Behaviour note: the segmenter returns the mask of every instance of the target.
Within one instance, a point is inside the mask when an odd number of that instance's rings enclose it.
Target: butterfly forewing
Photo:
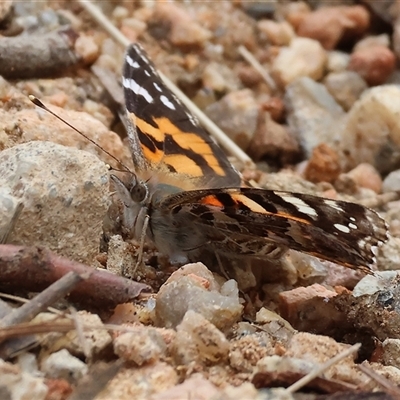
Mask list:
[[[193,187],[217,187],[236,186],[240,185],[240,177],[223,152],[187,109],[165,85],[158,74],[152,62],[148,59],[140,45],[134,44],[128,48],[123,74],[123,85],[128,117],[132,124],[129,133],[132,148],[136,150],[140,149],[141,154],[134,154],[134,158],[139,169],[150,169],[155,173],[159,172],[177,176],[181,179],[193,180]]]

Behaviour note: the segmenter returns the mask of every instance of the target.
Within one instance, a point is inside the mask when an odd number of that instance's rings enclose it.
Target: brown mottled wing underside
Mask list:
[[[375,261],[374,248],[387,240],[387,227],[385,221],[375,212],[358,204],[332,200],[305,194],[249,188],[232,188],[221,190],[198,190],[181,193],[169,197],[160,204],[161,208],[171,210],[172,214],[187,214],[188,221],[209,228],[210,232],[216,229],[228,237],[240,241],[241,246],[248,255],[257,256],[257,246],[254,241],[258,243],[260,249],[269,243],[299,251],[352,268],[368,270]],[[251,243],[250,247],[244,245],[246,240]]]

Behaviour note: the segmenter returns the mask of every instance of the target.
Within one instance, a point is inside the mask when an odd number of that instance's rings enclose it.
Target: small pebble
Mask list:
[[[342,72],[346,70],[350,61],[350,55],[344,52],[338,51],[329,51],[328,53],[327,70],[330,72]]]
[[[398,169],[389,173],[383,181],[382,190],[385,193],[389,192],[400,191],[400,170]]]
[[[382,34],[380,35],[372,36],[368,36],[362,39],[356,43],[353,49],[353,52],[360,50],[369,48],[377,46],[380,46],[388,48],[390,47],[390,38],[388,34]]]
[[[370,85],[379,85],[384,83],[395,70],[396,62],[396,58],[393,52],[385,46],[377,46],[362,48],[353,52],[351,55],[350,62],[348,68],[351,70],[355,71]]]
[[[210,62],[204,69],[202,76],[202,79],[204,88],[210,89],[218,93],[223,93],[235,91],[239,89],[240,85],[239,80],[230,68],[223,64],[215,62]]]
[[[41,370],[45,373],[47,377],[56,378],[60,378],[65,379],[68,381],[76,383],[80,379],[87,374],[88,370],[88,366],[84,362],[73,356],[65,349],[59,351],[51,354],[46,359],[42,361],[41,366]]]
[[[344,155],[342,167],[346,170],[354,168],[359,164],[364,162],[372,165],[381,173],[387,173],[397,168],[399,164],[400,140],[400,121],[399,117],[400,113],[400,88],[396,85],[385,85],[366,90],[361,97],[348,112],[344,127],[340,129],[341,140],[338,146],[342,151]]]
[[[205,109],[205,113],[238,145],[243,149],[247,148],[256,131],[259,109],[253,93],[250,89],[244,89],[242,90],[229,93],[216,103],[212,104]]]
[[[129,332],[125,332],[119,335],[114,341],[113,345],[115,354],[127,361],[134,361],[139,367],[146,363],[155,362],[166,355],[167,346],[158,330],[154,328],[143,326],[134,326],[130,328]]]
[[[398,275],[398,271],[379,271],[379,274],[374,276],[372,275],[367,275],[362,278],[357,284],[354,288],[352,294],[353,297],[358,297],[362,296],[367,295],[371,296],[380,291],[390,286],[390,282],[394,281]]]
[[[113,9],[112,13],[112,17],[116,20],[121,20],[127,18],[129,15],[129,10],[125,7],[118,5]]]
[[[342,106],[345,111],[348,111],[359,98],[364,91],[368,88],[366,81],[357,73],[353,71],[343,71],[341,72],[333,72],[327,75],[324,81],[325,86],[338,103]]]
[[[346,174],[354,180],[356,184],[360,187],[367,188],[372,190],[376,193],[380,193],[382,189],[382,179],[379,173],[371,164],[365,163],[361,163],[353,169]]]
[[[339,175],[341,171],[339,160],[338,153],[325,143],[321,143],[316,147],[314,148],[304,173],[305,178],[315,183],[320,182],[328,182],[332,183],[336,180]]]
[[[383,353],[381,357],[382,357],[383,364],[387,366],[393,366],[400,369],[400,339],[394,338],[387,338],[382,344],[382,351]]]
[[[285,105],[283,101],[280,97],[270,97],[268,100],[264,101],[261,105],[262,109],[268,112],[270,115],[273,121],[280,123],[284,123],[285,111]]]
[[[311,38],[319,41],[325,49],[330,50],[334,49],[343,37],[346,36],[346,38],[357,37],[363,34],[369,26],[370,20],[368,11],[362,6],[357,5],[355,6],[322,7],[311,13],[305,15],[296,30],[299,36]]]
[[[44,378],[36,376],[32,374],[21,371],[20,366],[6,362],[1,359],[0,362],[0,377],[1,397],[5,400],[23,400],[27,399],[42,400],[46,400],[49,391]]]
[[[171,353],[177,363],[181,365],[188,365],[193,362],[200,363],[217,363],[222,361],[226,361],[230,349],[229,342],[223,333],[201,315],[191,310],[188,310],[182,321],[177,327],[177,333],[172,342],[170,348]]]
[[[279,124],[273,120],[268,112],[262,114],[259,119],[257,129],[251,141],[247,151],[254,161],[258,161],[262,159],[266,159],[282,165],[292,162],[298,158],[300,154],[300,149],[297,141],[286,126]]]
[[[343,110],[328,91],[325,86],[307,77],[303,77],[298,79],[288,86],[284,99],[288,117],[289,126],[298,139],[307,158],[311,157],[313,149],[320,144],[324,143],[336,149],[341,139],[340,135],[345,119],[345,114]]]
[[[272,72],[280,84],[284,87],[286,86],[300,77],[309,77],[315,80],[320,80],[323,76],[327,60],[327,54],[319,42],[315,40],[307,38],[294,38],[288,47],[282,47],[278,55],[273,61]]]
[[[257,27],[259,31],[263,34],[272,45],[281,46],[288,46],[295,35],[294,31],[291,25],[287,21],[278,22],[266,19],[264,19],[257,22]]]
[[[173,3],[158,2],[155,7],[155,11],[153,17],[153,23],[162,26],[170,26],[167,36],[168,40],[175,46],[182,47],[204,45],[204,43],[212,37],[212,33],[208,29],[204,28],[184,9]]]
[[[339,343],[327,336],[316,335],[305,332],[301,332],[292,337],[288,345],[285,357],[299,358],[319,365],[328,361],[341,352],[349,348],[350,345]],[[356,356],[356,353],[340,361],[325,371],[324,376],[328,379],[333,379],[355,384],[364,384],[368,379],[356,366],[353,360]]]
[[[164,362],[158,362],[154,363],[146,364],[139,368],[126,367],[121,369],[117,374],[96,397],[96,400],[120,400],[147,399],[151,400],[156,395],[176,386],[179,382],[176,367]]]
[[[99,47],[93,38],[89,36],[85,35],[80,35],[76,41],[74,48],[76,52],[81,58],[84,64],[90,65],[95,62],[99,55]]]
[[[221,288],[209,270],[201,263],[196,263],[187,265],[174,272],[164,285],[160,289],[156,296],[156,313],[158,325],[170,328],[179,325],[188,310],[192,310],[201,315],[215,325],[220,329],[227,329],[233,325],[241,315],[242,307],[239,302],[237,284],[233,281],[228,281]],[[225,285],[230,285],[234,284],[234,290],[231,290],[229,294],[223,294]]]
[[[74,329],[65,334],[55,334],[51,333],[46,335],[42,340],[42,349],[43,353],[53,353],[62,349],[67,350],[74,355],[82,357],[95,357],[107,348],[113,340],[107,330],[103,329],[103,324],[100,318],[97,314],[92,314],[86,311],[79,311],[76,316],[80,320],[81,324],[94,327],[93,329],[83,331],[85,339],[84,344]],[[37,317],[39,323],[42,319],[40,318],[46,318],[46,314]]]

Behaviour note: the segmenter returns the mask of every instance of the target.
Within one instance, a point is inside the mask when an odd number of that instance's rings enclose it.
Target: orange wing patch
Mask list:
[[[153,119],[158,128],[141,119],[136,116],[132,115],[138,129],[148,137],[150,141],[154,143],[155,150],[151,150],[142,142],[143,152],[147,160],[152,164],[166,163],[173,167],[173,169],[179,173],[186,174],[196,177],[203,177],[203,170],[195,161],[184,154],[180,154],[178,150],[183,149],[196,154],[201,155],[209,167],[219,176],[224,176],[225,173],[218,160],[214,155],[212,148],[204,139],[195,133],[182,131],[167,118],[163,117]],[[177,152],[173,154],[166,154],[164,151],[157,147],[157,143],[165,143],[166,135],[170,135],[177,145]]]
[[[201,199],[200,203],[205,205],[218,207],[223,208],[224,208],[224,204],[213,195],[209,195]]]

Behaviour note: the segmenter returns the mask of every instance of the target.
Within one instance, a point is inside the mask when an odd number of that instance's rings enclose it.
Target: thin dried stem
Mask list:
[[[27,303],[16,309],[15,309],[0,320],[0,326],[5,327],[15,325],[19,323],[29,321],[42,311],[55,302],[65,296],[84,279],[87,278],[74,272],[69,272],[40,293]]]
[[[72,320],[74,324],[77,335],[77,337],[82,348],[84,354],[86,358],[89,358],[91,353],[90,349],[90,345],[87,339],[84,334],[84,325],[82,319],[74,307],[70,307],[70,317]]]
[[[1,328],[0,326],[0,341],[13,338],[33,335],[35,334],[58,333],[66,333],[70,331],[76,330],[76,326],[70,315],[66,315],[64,319],[57,317],[49,321],[37,323],[23,323],[12,326]],[[127,332],[137,332],[134,327],[111,324],[96,325],[86,324],[82,321],[82,331],[84,332],[92,330],[104,330],[124,333]]]
[[[372,379],[376,382],[384,389],[386,393],[390,394],[393,398],[400,399],[400,389],[393,383],[383,376],[377,373],[373,370],[365,365],[360,364],[356,366],[361,370],[361,371]]]
[[[12,232],[19,217],[24,207],[23,203],[22,202],[18,202],[13,212],[13,214],[10,220],[3,231],[0,232],[0,244],[4,244],[7,243],[9,237]]]
[[[294,393],[303,387],[321,374],[335,364],[339,362],[348,356],[357,352],[362,344],[358,343],[341,352],[334,357],[323,364],[287,388],[286,391],[289,393]]]
[[[239,52],[246,61],[259,73],[270,88],[271,90],[276,91],[277,87],[275,83],[275,82],[270,75],[254,56],[242,45],[238,47]]]
[[[199,121],[227,152],[241,161],[250,165],[252,165],[252,159],[239,147],[212,121],[171,81],[163,74],[159,72],[160,75],[166,85],[199,120]],[[77,0],[80,5],[84,8],[111,37],[125,48],[130,44],[129,39],[124,36],[101,11],[100,9],[91,2],[86,0]]]

